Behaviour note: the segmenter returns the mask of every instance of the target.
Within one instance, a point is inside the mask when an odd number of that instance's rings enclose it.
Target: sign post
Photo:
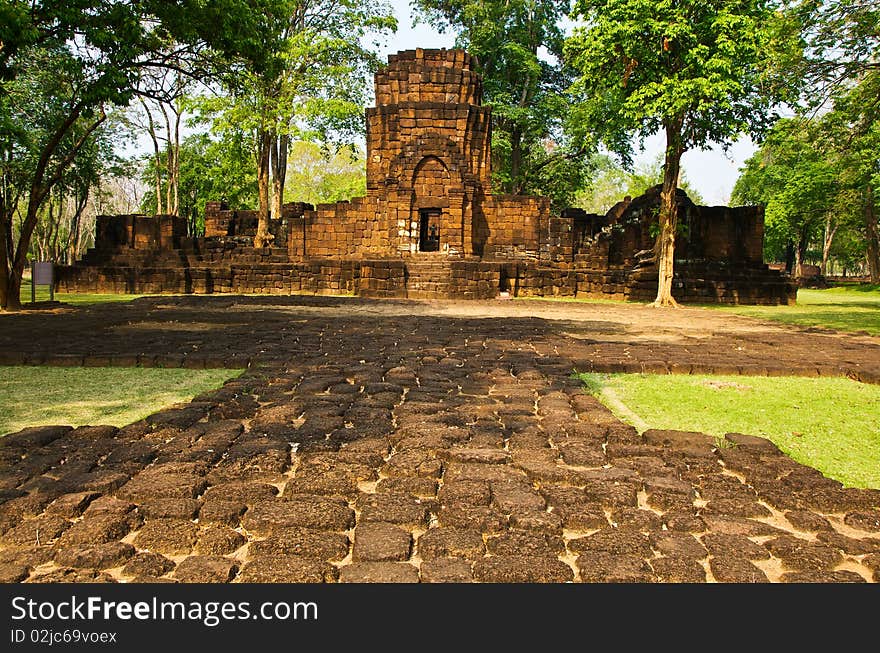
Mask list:
[[[50,301],[54,301],[54,269],[53,262],[49,261],[34,261],[32,264],[32,280],[31,287],[32,303],[36,303],[36,285],[49,285],[49,291]]]

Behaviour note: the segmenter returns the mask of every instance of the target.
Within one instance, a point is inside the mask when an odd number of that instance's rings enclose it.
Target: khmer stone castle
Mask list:
[[[253,248],[257,211],[234,209],[219,201],[206,204],[204,237],[187,237],[184,219],[172,216],[119,215],[98,217],[95,245],[79,263],[58,270],[59,291],[137,293],[275,293],[353,294],[370,297],[446,298],[486,299],[501,296],[569,296],[648,300],[656,296],[657,272],[652,253],[660,189],[618,203],[605,215],[594,215],[573,207],[554,214],[546,197],[493,194],[490,177],[491,108],[482,106],[482,82],[472,58],[462,50],[419,50],[398,52],[375,77],[376,107],[367,109],[367,196],[330,204],[289,203],[271,221],[272,247]],[[769,269],[762,259],[764,224],[762,207],[699,207],[679,191],[681,233],[677,239],[674,296],[681,302],[793,304],[797,288],[785,274]]]

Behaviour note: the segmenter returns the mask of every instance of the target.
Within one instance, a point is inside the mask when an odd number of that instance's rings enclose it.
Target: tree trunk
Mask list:
[[[270,156],[272,141],[270,133],[266,130],[260,130],[258,134],[258,177],[259,209],[257,230],[254,240],[254,247],[261,248],[269,246],[273,238],[269,230],[269,214]]]
[[[7,307],[9,272],[9,265],[7,243],[9,239],[8,229],[12,225],[7,221],[4,197],[0,194],[0,309],[4,309]]]
[[[674,273],[675,236],[677,227],[678,211],[676,200],[676,191],[678,186],[680,170],[680,161],[683,151],[681,140],[682,119],[665,122],[666,140],[666,149],[660,211],[659,217],[660,231],[655,247],[658,270],[658,292],[653,307],[677,307],[678,305],[672,295],[672,285]]]
[[[838,228],[838,225],[831,226],[831,216],[830,212],[826,218],[826,222],[824,235],[823,252],[820,272],[823,277],[827,276],[828,261],[834,237]]]
[[[154,151],[154,155],[155,175],[154,175],[156,199],[156,214],[162,214],[161,168],[161,151],[156,133],[154,120],[151,112],[143,99],[139,98],[147,116],[148,120],[148,132],[152,140]]]
[[[875,208],[873,188],[868,184],[866,195],[865,208],[865,220],[867,245],[866,249],[868,268],[871,283],[875,284],[880,283],[880,228],[878,228],[878,222]]]
[[[803,272],[802,267],[804,263],[809,243],[808,236],[801,234],[795,250],[795,273],[794,275],[796,279],[803,279]]]
[[[284,191],[286,179],[286,170],[289,145],[289,136],[285,134],[280,136],[275,135],[272,139],[271,157],[272,159],[272,185],[273,187],[271,215],[276,219],[280,219],[282,215],[284,199]]]

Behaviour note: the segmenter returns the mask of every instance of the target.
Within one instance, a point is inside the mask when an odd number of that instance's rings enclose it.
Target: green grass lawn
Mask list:
[[[820,327],[849,332],[866,332],[872,335],[880,335],[880,286],[849,284],[822,290],[814,289],[799,289],[796,306],[711,306],[711,307],[745,316],[808,327]]]
[[[108,425],[122,426],[143,418],[171,404],[188,401],[197,395],[220,386],[228,379],[239,375],[243,370],[217,369],[202,370],[147,368],[103,368],[17,367],[0,367],[0,434],[7,434],[29,426],[48,425]]]
[[[57,301],[72,305],[86,305],[107,302],[123,302],[130,301],[136,298],[144,296],[135,294],[100,294],[78,293],[55,293],[54,298]],[[23,308],[27,308],[27,306],[31,301],[31,288],[30,281],[26,279],[22,283],[20,294],[20,298]],[[38,286],[36,290],[36,301],[41,302],[50,300],[48,286]]]
[[[617,416],[642,431],[649,428],[698,431],[717,436],[730,432],[739,432],[768,438],[793,459],[816,469],[848,486],[880,488],[880,386],[865,384],[842,378],[652,375],[618,374],[581,374],[587,389],[601,398]]]

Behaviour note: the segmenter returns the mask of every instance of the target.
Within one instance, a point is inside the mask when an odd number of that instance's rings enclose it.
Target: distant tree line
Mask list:
[[[596,211],[658,183],[662,186],[655,255],[660,275],[656,304],[670,306],[677,222],[674,189],[688,186],[681,173],[681,157],[690,150],[728,144],[748,133],[761,145],[734,188],[734,201],[766,205],[768,257],[798,265],[808,261],[865,270],[880,282],[877,212],[880,178],[878,122],[880,13],[877,0],[738,0],[411,0],[418,19],[455,35],[457,45],[477,55],[484,82],[484,102],[493,108],[493,185],[502,192],[549,195],[555,208],[579,204]],[[91,245],[96,214],[143,211],[185,217],[192,235],[201,234],[204,203],[214,198],[260,209],[255,246],[271,245],[270,220],[287,200],[332,201],[364,193],[363,107],[370,102],[371,74],[382,63],[376,53],[397,22],[385,0],[226,0],[222,2],[143,0],[1,0],[0,5],[0,306],[16,311],[24,272],[30,259],[76,260]],[[633,145],[658,132],[666,139],[662,161],[634,169]]]

